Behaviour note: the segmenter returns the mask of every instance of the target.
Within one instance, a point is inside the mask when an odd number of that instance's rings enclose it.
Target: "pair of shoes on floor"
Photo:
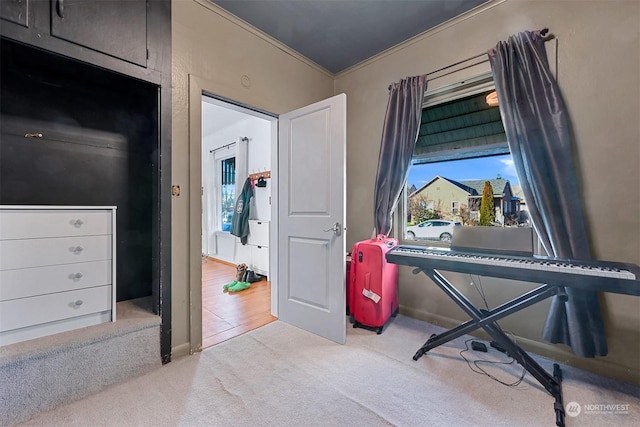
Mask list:
[[[232,292],[238,292],[247,289],[251,286],[251,283],[246,282],[242,281],[238,282],[239,281],[232,281],[232,282],[223,286],[223,290],[225,291]]]
[[[223,286],[223,291],[236,292],[249,288],[251,285],[251,283],[257,282],[262,280],[262,276],[256,274],[253,270],[249,270],[247,264],[243,263],[237,266],[236,280]]]
[[[247,270],[246,273],[243,278],[243,281],[246,282],[252,283],[257,282],[262,280],[262,276],[261,276],[257,274],[252,270]]]
[[[244,279],[247,273],[248,269],[248,268],[247,264],[243,263],[237,266],[237,270],[235,282],[240,282],[245,281]]]

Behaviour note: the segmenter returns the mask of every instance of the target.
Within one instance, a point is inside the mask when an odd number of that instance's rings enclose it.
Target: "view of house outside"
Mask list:
[[[413,165],[409,172],[407,183],[407,217],[408,237],[420,240],[415,233],[417,225],[428,226],[436,225],[435,220],[448,220],[464,226],[474,226],[482,224],[506,227],[515,227],[530,226],[525,202],[510,154],[486,157]],[[485,210],[484,219],[481,215],[483,207],[483,194],[491,191],[493,197],[485,198],[484,205],[490,205],[493,201],[493,206],[484,206],[493,210],[493,215]],[[447,240],[450,236],[450,232],[436,233],[444,237],[435,240]],[[440,221],[437,225],[445,225]]]

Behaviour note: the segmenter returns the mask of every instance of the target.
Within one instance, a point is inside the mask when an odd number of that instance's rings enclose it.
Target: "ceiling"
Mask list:
[[[333,73],[338,73],[379,53],[459,15],[487,1],[483,0],[259,0],[209,0]]]

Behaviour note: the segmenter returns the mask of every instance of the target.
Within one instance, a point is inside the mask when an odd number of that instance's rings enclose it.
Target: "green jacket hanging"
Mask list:
[[[247,242],[247,238],[249,234],[249,219],[251,199],[253,195],[252,183],[250,178],[247,178],[241,192],[236,201],[235,208],[233,213],[230,233],[235,236],[239,237],[242,244],[245,245]]]

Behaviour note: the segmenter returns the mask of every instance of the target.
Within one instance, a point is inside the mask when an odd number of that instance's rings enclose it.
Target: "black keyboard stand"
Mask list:
[[[479,328],[483,329],[500,345],[505,349],[506,353],[512,357],[543,386],[555,399],[554,408],[556,416],[556,426],[564,427],[564,410],[561,384],[562,376],[559,364],[554,364],[554,372],[552,376],[546,371],[531,357],[508,337],[495,322],[500,319],[552,296],[558,294],[567,298],[562,287],[545,284],[492,310],[488,311],[479,309],[457,289],[436,269],[415,268],[412,273],[417,274],[421,271],[430,278],[458,305],[472,318],[468,321],[439,335],[432,335],[427,341],[416,353],[412,359],[417,360],[428,351]]]

